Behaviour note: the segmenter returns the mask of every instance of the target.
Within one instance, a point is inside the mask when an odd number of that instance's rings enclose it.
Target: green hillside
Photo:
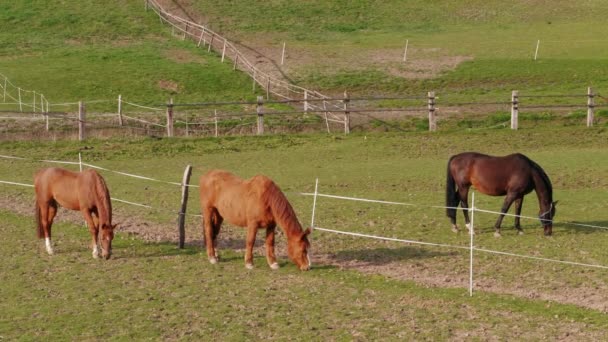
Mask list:
[[[250,46],[268,45],[272,55],[278,58],[282,42],[286,42],[288,59],[284,67],[293,78],[307,86],[331,90],[349,89],[361,92],[404,93],[428,91],[457,92],[478,96],[504,97],[511,90],[547,93],[582,91],[589,85],[604,90],[608,84],[608,41],[605,37],[605,15],[608,11],[608,1],[594,0],[581,2],[536,0],[507,2],[494,0],[443,1],[327,1],[315,0],[303,2],[281,1],[259,1],[235,2],[193,0],[198,12],[204,14],[213,27],[236,37]],[[407,62],[402,63],[405,41],[409,39]],[[538,39],[540,43],[537,62],[533,60]]]
[[[100,110],[114,108],[118,94],[122,94],[125,99],[140,103],[165,103],[169,97],[174,97],[176,101],[200,100],[245,99],[252,96],[250,80],[242,74],[232,71],[231,65],[221,64],[215,54],[198,49],[189,42],[184,42],[171,36],[171,31],[160,23],[158,19],[151,11],[145,13],[142,1],[75,1],[51,2],[44,0],[17,0],[0,2],[0,73],[6,76],[16,86],[44,94],[51,103],[58,103],[82,100],[110,100],[111,103],[90,104],[89,108]]]

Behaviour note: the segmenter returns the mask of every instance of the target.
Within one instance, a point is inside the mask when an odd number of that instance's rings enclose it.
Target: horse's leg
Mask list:
[[[48,254],[53,256],[54,252],[52,247],[51,238],[51,230],[52,222],[56,212],[56,204],[52,199],[48,202],[38,204],[40,209],[40,221],[42,228],[45,240],[45,246]]]
[[[219,258],[217,246],[218,237],[223,221],[223,217],[219,215],[218,211],[214,211],[214,214],[212,218],[213,227],[212,238],[214,250],[214,254],[217,260],[219,260]]]
[[[520,196],[522,197],[518,198],[514,201],[515,207],[515,227],[517,230],[519,235],[523,235],[523,231],[520,224],[520,218],[523,202],[524,196]]]
[[[212,264],[216,264],[218,260],[217,259],[215,250],[214,246],[213,231],[213,223],[214,209],[211,207],[203,207],[203,230],[205,238],[205,243],[209,262]]]
[[[93,258],[99,258],[98,239],[99,228],[96,224],[91,212],[88,208],[81,208],[81,211],[84,217],[89,229],[92,238],[91,243],[92,254]]]
[[[504,200],[503,205],[501,208],[501,213],[498,218],[495,224],[495,231],[494,235],[495,237],[499,237],[501,236],[500,229],[501,224],[506,212],[508,212],[509,209],[514,200],[517,198],[516,194],[512,193],[508,193]]]
[[[274,270],[279,269],[279,265],[276,261],[275,250],[275,236],[276,226],[272,225],[266,228],[266,239],[265,244],[266,250],[266,254],[268,265]]]
[[[463,213],[463,214],[465,221],[465,225],[468,230],[471,231],[471,228],[469,216],[468,195],[469,190],[469,186],[463,186],[458,189],[460,200],[461,198],[461,206]]]
[[[248,225],[247,230],[246,247],[245,260],[246,268],[248,269],[252,269],[254,268],[253,259],[253,249],[255,242],[258,227],[254,224],[252,224]]]

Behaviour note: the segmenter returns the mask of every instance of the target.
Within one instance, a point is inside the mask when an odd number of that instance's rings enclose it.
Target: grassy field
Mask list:
[[[190,42],[184,42],[172,36],[169,30],[160,24],[158,18],[145,11],[141,1],[67,2],[51,5],[45,0],[29,1],[12,1],[0,3],[0,73],[4,75],[16,86],[41,93],[53,104],[83,100],[88,102],[88,111],[115,111],[117,98],[120,93],[126,101],[149,105],[166,103],[172,96],[175,102],[201,101],[250,100],[255,99],[255,95],[251,90],[251,81],[245,76],[232,70],[231,65],[221,63],[215,54],[198,49]],[[51,110],[59,111],[74,110],[74,106],[51,106]],[[17,98],[17,89],[9,88],[13,96]],[[125,111],[138,109],[125,105]],[[10,109],[15,107],[2,106],[0,109]]]
[[[172,337],[213,336],[217,338],[400,338],[519,338],[564,337],[605,339],[606,270],[556,264],[475,253],[475,295],[468,299],[468,252],[363,239],[317,231],[312,235],[314,270],[301,274],[285,257],[284,235],[277,237],[282,270],[273,273],[266,267],[261,246],[256,253],[256,270],[247,273],[242,262],[244,231],[227,225],[220,236],[223,261],[217,268],[208,264],[201,248],[200,218],[187,219],[188,248],[181,252],[165,242],[142,242],[139,237],[171,241],[175,236],[175,217],[180,195],[179,187],[104,173],[113,197],[154,206],[152,211],[115,202],[116,220],[124,225],[116,243],[115,259],[101,264],[89,257],[87,231],[61,218],[55,230],[56,256],[48,258],[34,236],[31,218],[5,210],[30,211],[32,189],[2,184],[3,211],[2,254],[10,258],[3,266],[2,291],[7,294],[3,307],[2,336],[113,337]],[[86,142],[1,142],[0,154],[40,159],[76,160],[79,150],[87,163],[167,181],[179,181],[186,163],[194,166],[193,184],[202,173],[211,168],[227,168],[246,178],[260,172],[273,178],[287,194],[303,224],[310,222],[312,199],[296,193],[314,191],[314,179],[319,178],[321,193],[414,203],[415,207],[385,206],[319,198],[315,226],[387,237],[468,246],[468,236],[451,233],[443,210],[427,207],[444,203],[445,162],[450,155],[467,149],[499,154],[521,151],[541,164],[552,179],[559,204],[553,238],[543,238],[538,220],[523,220],[525,236],[516,236],[510,217],[505,219],[502,240],[492,237],[494,215],[476,213],[477,247],[526,255],[607,266],[608,260],[602,247],[608,239],[603,230],[571,225],[567,221],[608,227],[603,209],[608,204],[605,142],[608,134],[604,128],[546,127],[516,131],[501,130],[435,133],[272,136],[210,139],[172,139],[94,140]],[[31,174],[46,163],[4,159],[0,165],[0,180],[31,183]],[[497,211],[502,199],[477,194],[476,207]],[[523,215],[535,217],[539,209],[533,193],[525,201]],[[16,324],[32,317],[50,319],[54,326]],[[193,191],[188,213],[198,215],[198,195]],[[75,326],[66,324],[85,311],[88,317]],[[50,281],[46,289],[35,277]]]
[[[257,47],[275,60],[280,61],[282,43],[286,41],[287,57],[284,68],[290,77],[310,87],[338,93],[346,89],[359,93],[423,93],[432,90],[442,93],[460,93],[465,98],[508,98],[510,91],[516,89],[528,93],[579,93],[589,86],[605,91],[608,43],[603,37],[603,14],[608,8],[605,1],[597,0],[574,4],[568,1],[518,1],[508,3],[493,1],[436,1],[431,4],[425,1],[328,1],[309,1],[302,3],[283,1],[263,2],[192,1],[194,5],[213,27],[241,41],[246,45]],[[406,38],[408,41],[408,63],[402,63]],[[533,60],[537,40],[541,41],[537,62]]]
[[[181,188],[165,182],[180,182],[186,165],[194,165],[192,184],[208,169],[224,168],[245,178],[262,173],[274,179],[285,192],[304,226],[311,221],[312,198],[299,193],[312,191],[318,177],[320,193],[409,203],[413,206],[394,206],[318,198],[314,226],[359,233],[467,247],[470,236],[452,233],[443,209],[432,207],[444,205],[445,164],[450,155],[469,150],[501,155],[520,151],[541,164],[552,180],[558,205],[553,237],[544,237],[538,220],[523,220],[524,236],[516,236],[511,218],[504,218],[502,239],[492,237],[495,215],[476,212],[476,247],[505,252],[596,265],[606,265],[608,186],[607,111],[597,110],[597,127],[584,129],[585,113],[579,110],[558,118],[552,113],[521,113],[520,131],[505,129],[506,111],[490,112],[485,117],[440,118],[439,132],[428,134],[425,119],[388,120],[390,133],[354,128],[352,135],[316,134],[206,138],[116,137],[112,139],[15,141],[7,135],[0,140],[0,155],[22,157],[26,160],[0,158],[0,181],[31,184],[34,171],[53,164],[39,159],[77,161],[80,152],[85,163],[162,180],[156,183],[101,170],[114,198],[150,205],[151,210],[114,201],[115,222],[120,224],[111,261],[93,260],[87,247],[89,238],[78,216],[61,211],[53,232],[56,255],[49,257],[34,236],[31,188],[0,183],[0,340],[194,339],[235,340],[257,339],[366,340],[507,340],[605,340],[607,336],[608,289],[605,269],[560,264],[475,252],[475,293],[468,295],[468,251],[366,239],[316,230],[311,237],[313,270],[301,274],[286,257],[284,234],[276,238],[281,270],[273,272],[266,266],[262,245],[256,247],[255,270],[247,271],[243,263],[244,231],[227,225],[220,235],[221,263],[211,266],[204,255],[197,192],[193,190],[188,209],[186,250],[175,249],[176,220]],[[608,85],[608,45],[603,38],[606,1],[521,1],[509,4],[497,1],[429,2],[311,1],[301,2],[261,2],[191,1],[188,9],[200,11],[213,28],[278,60],[283,40],[287,43],[286,75],[298,83],[335,94],[418,94],[434,89],[443,101],[507,99],[513,88],[523,94],[582,93],[591,85],[602,94]],[[0,72],[19,87],[43,93],[53,103],[89,100],[88,111],[114,111],[116,96],[141,104],[195,101],[254,100],[251,81],[211,54],[173,36],[140,1],[66,2],[51,5],[43,0],[0,2]],[[503,199],[476,194],[475,207],[497,211]],[[525,199],[523,215],[536,217],[539,208],[534,193]],[[541,39],[540,60],[532,61],[536,40]],[[405,39],[409,39],[408,63],[401,63]],[[380,131],[387,123],[371,121]],[[56,105],[53,110],[74,110]]]

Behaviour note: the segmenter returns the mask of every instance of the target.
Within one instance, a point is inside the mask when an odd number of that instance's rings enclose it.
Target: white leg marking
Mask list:
[[[251,263],[246,263],[246,265],[245,265],[247,269],[251,270],[254,269],[254,265]]]
[[[217,264],[218,261],[216,257],[210,257],[209,260],[210,263],[213,264]]]
[[[278,263],[275,262],[271,264],[270,267],[270,268],[274,270],[278,270],[280,267]]]
[[[97,246],[94,246],[92,254],[95,259],[99,258],[99,251]]]
[[[54,254],[53,249],[51,243],[51,239],[49,238],[45,238],[45,244],[47,252],[49,255],[53,255]]]

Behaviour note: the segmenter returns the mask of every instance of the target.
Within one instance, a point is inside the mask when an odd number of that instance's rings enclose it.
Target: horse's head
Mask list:
[[[308,251],[310,247],[310,244],[307,237],[311,231],[309,227],[300,235],[288,240],[288,254],[291,260],[297,265],[300,270],[304,271],[309,270],[311,263],[308,255]]]
[[[107,224],[103,224],[101,227],[101,241],[102,257],[107,260],[111,257],[112,249],[112,242],[114,235],[114,230],[118,224],[111,225]]]
[[[559,201],[553,201],[555,202],[551,202],[548,208],[543,208],[539,214],[539,218],[544,229],[544,235],[548,236],[552,235],[553,216],[554,218],[556,211],[556,205]]]

